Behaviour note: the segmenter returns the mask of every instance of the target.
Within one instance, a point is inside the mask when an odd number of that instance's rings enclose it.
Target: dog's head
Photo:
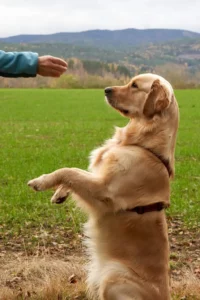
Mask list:
[[[151,118],[155,115],[161,113],[169,107],[172,100],[173,94],[173,90],[169,82],[163,78],[157,75],[153,74],[144,74],[134,77],[126,86],[119,86],[109,87],[105,89],[105,94],[107,102],[114,108],[120,112],[120,113],[129,118]]]
[[[109,87],[105,89],[105,93],[106,99],[109,104],[123,115],[132,120],[126,127],[126,130],[123,130],[123,142],[127,145],[138,145],[147,149],[150,149],[158,155],[162,157],[165,161],[169,162],[169,166],[171,170],[171,177],[173,177],[174,171],[174,154],[179,116],[178,107],[171,84],[162,77],[155,74],[144,74],[134,77],[126,86],[119,86]]]

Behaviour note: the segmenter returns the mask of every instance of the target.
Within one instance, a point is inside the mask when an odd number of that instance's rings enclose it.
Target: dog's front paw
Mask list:
[[[60,185],[62,186],[59,186],[54,194],[51,199],[52,204],[53,203],[60,204],[62,203],[69,197],[70,193],[68,189],[64,186]]]
[[[47,175],[45,174],[39,177],[29,181],[28,183],[28,187],[29,186],[36,191],[41,191],[45,190],[45,180]]]

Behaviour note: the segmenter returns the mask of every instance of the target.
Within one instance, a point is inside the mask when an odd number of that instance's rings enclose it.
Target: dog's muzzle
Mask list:
[[[105,93],[105,97],[108,103],[112,106],[113,106],[112,95],[112,91],[113,91],[111,87],[107,87],[107,89],[106,87],[104,91]]]
[[[112,92],[112,88],[110,87],[106,87],[108,88],[105,88],[104,92],[105,90],[105,96],[108,96],[106,97],[111,96]]]

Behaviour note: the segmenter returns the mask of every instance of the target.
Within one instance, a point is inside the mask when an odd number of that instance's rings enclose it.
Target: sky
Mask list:
[[[200,32],[200,0],[53,0],[0,0],[0,37],[4,37],[22,34],[46,34],[60,32],[72,32],[96,29],[108,29],[113,30],[117,29],[134,28],[142,29],[153,28],[159,28],[182,29]]]

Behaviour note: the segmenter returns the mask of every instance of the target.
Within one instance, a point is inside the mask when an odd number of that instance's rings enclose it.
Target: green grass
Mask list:
[[[84,217],[74,205],[72,201],[61,206],[51,205],[49,200],[52,192],[35,193],[28,188],[26,184],[28,180],[61,167],[67,166],[72,167],[87,168],[89,152],[112,135],[115,125],[124,126],[127,121],[105,104],[103,90],[0,90],[0,223],[0,228],[8,237],[18,235],[35,228],[52,228],[61,226],[78,231],[83,221]],[[176,176],[172,186],[170,215],[182,215],[187,223],[195,226],[200,219],[200,150],[199,143],[200,135],[199,131],[200,125],[200,90],[188,90],[186,91],[177,91],[176,95],[179,103],[181,116],[176,153]]]

